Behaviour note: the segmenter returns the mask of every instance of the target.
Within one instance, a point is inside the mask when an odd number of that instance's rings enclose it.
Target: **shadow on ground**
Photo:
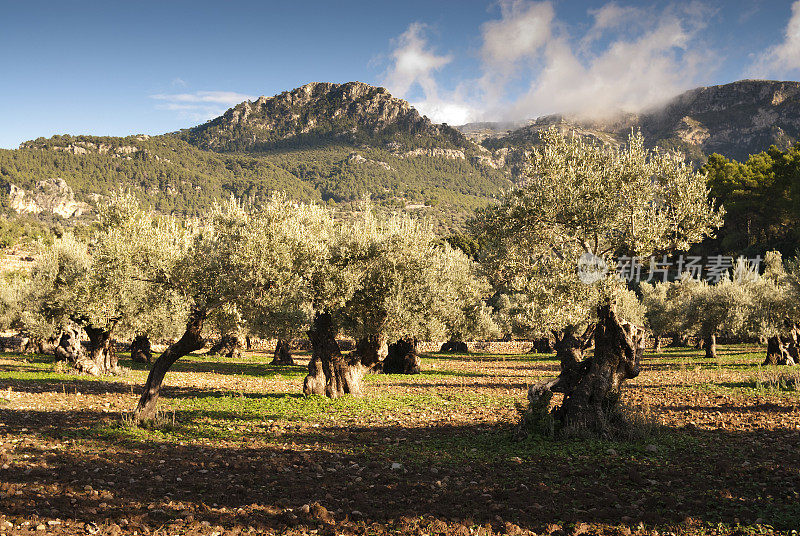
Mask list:
[[[259,430],[232,446],[122,438],[98,433],[98,426],[113,429],[121,415],[87,411],[44,412],[0,409],[5,434],[15,438],[25,428],[38,431],[15,445],[14,462],[1,472],[5,488],[16,493],[3,504],[6,516],[41,516],[134,523],[153,528],[188,517],[225,527],[252,526],[260,530],[283,530],[296,522],[286,510],[319,500],[339,522],[347,518],[390,525],[424,515],[467,524],[491,524],[499,531],[506,521],[540,532],[551,522],[678,524],[688,518],[711,523],[764,519],[779,529],[791,529],[800,517],[800,505],[795,497],[800,487],[800,457],[795,430],[740,432],[666,428],[652,439],[656,448],[645,448],[645,443],[615,443],[592,440],[554,440],[535,438],[514,442],[511,427],[481,425],[412,427],[394,426],[327,426],[286,430],[278,434]],[[74,449],[73,436],[93,437],[93,444]],[[178,421],[189,422],[202,416],[193,412],[177,412]]]

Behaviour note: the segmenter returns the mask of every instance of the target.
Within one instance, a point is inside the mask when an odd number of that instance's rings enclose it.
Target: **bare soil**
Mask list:
[[[514,440],[514,430],[527,385],[559,372],[554,356],[424,355],[421,375],[372,375],[366,379],[363,399],[330,400],[300,396],[307,356],[300,354],[297,367],[271,367],[269,353],[248,353],[239,361],[197,355],[178,362],[167,376],[160,421],[146,429],[135,428],[128,420],[146,376],[144,367],[121,358],[128,374],[97,379],[68,373],[49,358],[0,354],[0,534],[131,534],[135,535],[338,534],[488,535],[493,534],[792,534],[800,525],[800,397],[787,367],[760,368],[764,348],[721,345],[717,361],[704,360],[700,351],[677,349],[645,356],[643,374],[626,384],[625,399],[634,426],[629,439],[604,440],[589,438]]]

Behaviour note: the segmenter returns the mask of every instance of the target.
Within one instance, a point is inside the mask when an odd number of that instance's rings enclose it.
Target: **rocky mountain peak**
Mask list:
[[[314,82],[270,97],[262,96],[254,101],[247,101],[235,106],[216,119],[182,133],[186,140],[205,148],[224,151],[264,149],[294,140],[307,140],[316,136],[337,137],[382,144],[403,138],[406,143],[415,145],[414,137],[422,145],[430,144],[428,138],[435,138],[438,144],[460,146],[468,143],[459,132],[445,125],[437,125],[421,115],[406,101],[393,97],[385,88],[372,86],[361,82],[340,83]]]

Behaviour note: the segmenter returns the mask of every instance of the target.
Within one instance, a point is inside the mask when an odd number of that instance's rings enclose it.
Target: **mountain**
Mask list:
[[[739,160],[744,160],[750,155],[763,151],[773,144],[785,149],[800,140],[800,82],[784,81],[744,80],[728,84],[697,88],[679,95],[662,106],[639,114],[617,114],[608,119],[589,120],[561,115],[541,117],[524,126],[501,135],[488,137],[481,142],[489,149],[504,147],[519,148],[530,147],[538,141],[538,132],[551,126],[605,143],[623,143],[632,129],[640,129],[648,145],[683,151],[694,162],[703,162],[708,155],[715,152]],[[471,126],[462,132],[472,131]]]
[[[507,135],[516,129],[520,128],[526,124],[526,122],[478,122],[468,123],[454,127],[472,142],[479,143],[487,139],[499,138]]]
[[[324,144],[334,141],[356,144],[382,145],[397,149],[401,148],[412,149],[421,147],[468,148],[472,145],[459,131],[446,125],[437,125],[419,114],[408,102],[391,96],[385,88],[372,86],[359,82],[351,82],[343,84],[313,83],[270,97],[261,96],[254,102],[246,101],[230,109],[221,116],[207,123],[180,133],[180,137],[199,148],[221,151],[261,151],[288,146]]]
[[[113,190],[129,189],[158,211],[190,216],[202,215],[217,201],[232,195],[258,202],[276,191],[285,191],[291,198],[334,206],[343,211],[355,210],[366,195],[381,209],[413,211],[437,221],[443,233],[461,228],[476,208],[484,206],[514,182],[542,128],[557,127],[603,143],[623,144],[632,128],[641,129],[648,144],[684,151],[699,164],[713,151],[741,160],[774,144],[785,147],[800,139],[800,82],[744,81],[725,85],[699,88],[681,94],[662,107],[639,114],[618,114],[611,119],[589,120],[559,115],[538,118],[523,125],[511,123],[474,123],[456,128],[433,123],[405,101],[392,97],[386,89],[361,83],[312,83],[277,95],[240,103],[216,118],[193,128],[156,136],[137,135],[120,137],[62,135],[25,142],[16,150],[0,150],[0,215],[24,214],[47,225],[91,220],[95,217],[92,208]]]
[[[658,145],[683,149],[692,155],[717,153],[742,161],[750,155],[763,151],[773,144],[784,150],[800,140],[800,82],[745,80],[725,85],[698,88],[679,95],[660,110],[642,115],[640,122],[644,135]]]
[[[314,83],[280,94],[238,104],[217,118],[193,128],[157,136],[104,137],[100,136],[57,136],[24,142],[17,151],[0,151],[0,194],[14,192],[14,209],[32,212],[34,205],[22,203],[34,197],[41,181],[62,178],[78,202],[92,202],[119,188],[129,188],[159,211],[195,216],[203,213],[216,201],[231,195],[256,200],[265,199],[273,191],[285,191],[294,199],[334,205],[347,212],[369,195],[377,206],[390,210],[408,210],[432,217],[443,230],[459,228],[477,207],[484,206],[513,180],[510,172],[504,168],[503,151],[494,153],[470,141],[454,128],[433,123],[404,101],[393,97],[385,89],[351,81],[345,84]]]

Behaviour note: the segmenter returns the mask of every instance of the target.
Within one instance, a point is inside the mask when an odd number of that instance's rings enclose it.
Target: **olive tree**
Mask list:
[[[28,274],[18,271],[14,272],[0,273],[0,330],[17,329],[21,327],[21,315],[24,308],[24,304],[25,298],[29,291],[28,288],[29,281]]]
[[[797,261],[790,261],[787,268],[779,252],[771,251],[766,254],[764,273],[752,289],[752,307],[748,320],[750,331],[767,341],[767,350],[764,365],[789,365],[800,364],[800,327],[797,322],[800,315],[800,301],[798,301],[800,287],[797,283]]]
[[[153,364],[135,413],[135,420],[148,420],[154,418],[161,386],[166,373],[178,359],[205,346],[203,331],[207,320],[220,324],[225,321],[215,317],[229,314],[234,306],[249,331],[260,335],[288,329],[298,329],[308,324],[313,312],[314,296],[311,290],[318,281],[335,295],[337,275],[326,273],[328,242],[333,223],[329,212],[317,206],[292,203],[283,196],[277,195],[259,207],[249,206],[232,200],[215,207],[203,221],[198,223],[185,248],[177,252],[171,265],[150,280],[155,288],[171,289],[181,294],[188,304],[183,335],[163,352]]]
[[[100,219],[89,241],[81,241],[68,233],[49,246],[41,246],[31,277],[23,321],[27,329],[41,338],[57,337],[64,351],[61,355],[70,359],[79,370],[92,374],[112,373],[117,367],[117,358],[111,343],[113,335],[152,331],[169,336],[174,330],[174,318],[183,306],[180,297],[168,292],[154,292],[148,281],[149,275],[162,269],[160,264],[172,262],[174,242],[181,237],[176,220],[157,216],[140,208],[134,197],[128,194],[115,194],[100,209]],[[80,330],[84,330],[90,341],[85,352],[78,341]]]
[[[716,359],[716,337],[723,332],[734,337],[747,335],[748,317],[753,308],[753,287],[759,275],[750,268],[743,266],[740,259],[733,274],[727,274],[715,284],[702,281],[693,286],[686,318],[687,325],[695,329],[702,339],[706,359]]]
[[[360,378],[366,369],[374,369],[388,350],[384,350],[387,340],[424,338],[435,339],[446,335],[460,337],[493,332],[493,326],[483,300],[489,286],[477,276],[475,264],[460,251],[455,250],[436,236],[431,226],[402,215],[377,215],[368,207],[359,218],[338,226],[331,243],[328,271],[337,275],[334,295],[317,292],[314,323],[309,333],[314,351],[304,386],[305,394],[322,394],[334,398],[346,393],[361,395]],[[355,338],[358,349],[349,356],[341,356],[333,336],[340,330]]]
[[[700,284],[699,280],[693,278],[688,274],[681,274],[680,278],[674,281],[664,282],[658,282],[651,284],[644,283],[640,287],[647,325],[654,337],[656,351],[659,347],[661,339],[667,336],[672,336],[671,346],[685,346],[688,342],[688,334],[692,331],[693,327],[689,318],[693,305],[692,301],[695,290]]]
[[[528,295],[539,322],[554,330],[590,320],[592,310],[596,313],[595,356],[584,360],[562,359],[562,374],[551,384],[532,389],[533,405],[553,391],[565,393],[564,403],[553,413],[560,426],[581,426],[602,431],[613,418],[622,383],[638,374],[643,331],[620,317],[614,305],[622,286],[613,273],[590,284],[582,283],[576,268],[582,256],[597,265],[614,267],[614,256],[642,257],[684,249],[710,235],[722,222],[722,212],[710,203],[704,175],[693,171],[679,155],[646,149],[641,134],[632,134],[624,147],[601,146],[551,129],[541,133],[541,148],[535,150],[524,180],[504,196],[500,203],[480,212],[473,226],[484,243],[484,261],[495,285],[504,290]]]

